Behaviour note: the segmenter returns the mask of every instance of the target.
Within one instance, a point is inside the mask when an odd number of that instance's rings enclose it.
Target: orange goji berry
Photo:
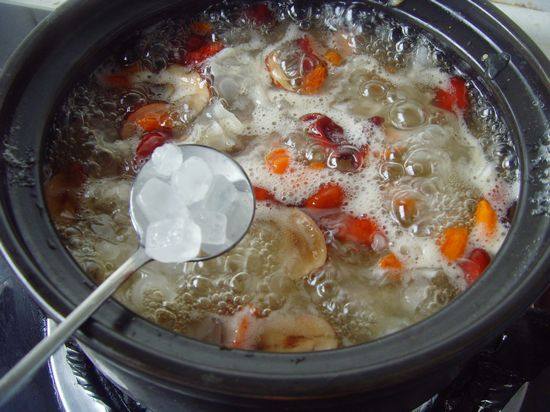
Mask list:
[[[169,115],[170,107],[169,103],[152,103],[139,108],[128,116],[121,129],[120,135],[124,139],[131,137],[137,130],[137,125],[145,131],[150,132],[158,130],[162,130],[171,129],[173,126],[173,122]]]
[[[278,148],[280,149],[275,149],[268,153],[265,158],[266,165],[271,172],[277,174],[284,174],[287,170],[290,164],[290,155],[288,151],[283,148]]]
[[[469,234],[467,229],[462,227],[450,227],[445,230],[441,239],[439,243],[440,249],[443,255],[450,261],[455,261],[463,256],[467,245]]]
[[[448,90],[441,89],[437,89],[434,101],[435,106],[448,111],[453,111],[455,104],[460,110],[464,110],[468,108],[469,104],[466,85],[464,79],[457,77],[453,77],[450,82],[452,84]]]
[[[331,49],[326,52],[324,56],[327,61],[334,66],[339,66],[341,65],[343,61],[342,57],[336,50],[332,49]]]
[[[326,167],[326,163],[324,162],[320,162],[314,161],[310,163],[308,165],[311,169],[320,170],[324,169]]]
[[[335,235],[336,238],[342,241],[349,241],[371,247],[372,242],[375,234],[380,232],[378,226],[374,220],[368,217],[354,217],[350,215],[343,214],[341,221],[341,223],[337,229]]]
[[[320,209],[328,209],[337,208],[342,206],[345,196],[343,189],[339,185],[335,184],[327,184],[321,186],[317,192],[308,198],[305,202],[305,207],[309,208]]]
[[[275,198],[273,194],[267,190],[263,188],[255,186],[253,186],[254,193],[256,201],[275,201]]]
[[[328,74],[327,68],[322,64],[320,64],[311,71],[304,76],[302,84],[299,92],[303,94],[315,94],[320,90],[324,83],[327,78]]]
[[[478,202],[475,213],[475,218],[476,226],[480,227],[485,235],[489,236],[489,237],[493,236],[496,230],[497,222],[498,219],[497,214],[489,202],[485,199],[482,199]]]
[[[401,270],[403,267],[402,263],[400,261],[397,257],[393,252],[391,252],[381,258],[379,262],[379,266],[383,269],[397,270]]]

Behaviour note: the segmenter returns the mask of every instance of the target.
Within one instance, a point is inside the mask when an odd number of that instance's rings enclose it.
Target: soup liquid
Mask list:
[[[139,246],[127,210],[132,177],[156,147],[167,141],[204,144],[229,153],[244,167],[256,189],[258,213],[250,231],[235,249],[208,262],[177,264],[150,263],[138,271],[115,295],[122,303],[140,315],[178,333],[223,346],[272,351],[304,351],[330,349],[363,343],[402,329],[438,311],[479,278],[505,239],[518,190],[516,160],[507,130],[474,83],[456,70],[454,57],[442,51],[428,35],[411,26],[400,24],[366,7],[336,5],[302,9],[291,3],[214,6],[192,20],[173,18],[157,22],[116,47],[120,50],[71,91],[55,120],[44,187],[50,212],[64,243],[88,275],[100,283]]]

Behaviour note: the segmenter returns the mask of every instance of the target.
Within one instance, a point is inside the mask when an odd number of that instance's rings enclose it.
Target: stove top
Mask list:
[[[446,411],[486,411],[527,412],[548,411],[550,403],[550,301],[547,296],[546,309],[532,308],[506,332],[471,360],[451,385],[415,410],[417,412]],[[73,412],[90,411],[96,412],[111,411],[146,412],[145,408],[123,394],[97,370],[80,350],[76,342],[70,341],[53,355],[48,365],[43,367],[28,386],[7,404],[0,408],[0,412],[53,411]],[[4,374],[13,365],[55,326],[51,320],[47,320],[41,310],[30,298],[4,259],[0,257],[0,354],[0,374]],[[49,12],[10,5],[0,4],[0,72],[9,55],[28,33]],[[182,404],[182,410],[192,410]]]

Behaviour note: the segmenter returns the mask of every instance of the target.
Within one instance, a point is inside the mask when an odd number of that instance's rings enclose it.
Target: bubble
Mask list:
[[[380,165],[379,173],[383,180],[388,181],[393,181],[397,180],[405,174],[405,171],[403,167],[400,163],[392,162],[385,162]]]
[[[326,150],[322,146],[314,144],[308,146],[305,152],[305,158],[311,162],[316,162],[325,163],[327,158],[326,154]]]
[[[387,86],[383,83],[377,80],[370,80],[365,83],[362,88],[361,93],[363,96],[378,102],[385,101],[388,90]]]
[[[376,233],[373,237],[372,243],[371,246],[374,252],[380,252],[388,248],[388,242],[386,238],[382,235],[378,233]]]
[[[364,153],[360,150],[353,146],[339,146],[339,147],[331,151],[327,160],[327,164],[329,168],[336,169],[342,172],[358,172],[362,168],[364,161]]]
[[[232,290],[236,293],[243,293],[246,289],[247,280],[249,276],[246,272],[240,272],[231,278],[229,285]]]
[[[304,30],[308,29],[311,23],[311,19],[313,15],[313,8],[309,5],[290,3],[287,8],[287,12],[289,17],[298,24],[300,28]]]
[[[153,72],[158,72],[162,70],[166,69],[168,60],[169,60],[168,53],[164,45],[160,44],[152,44],[146,48],[142,57],[142,60],[146,67]]]
[[[419,209],[423,206],[422,201],[415,192],[410,192],[406,193],[398,193],[392,200],[392,215],[397,222],[402,226],[406,228],[410,227],[414,222],[419,213]]]
[[[329,298],[337,294],[337,287],[335,283],[331,280],[327,280],[317,285],[316,290],[318,295],[322,298]]]
[[[427,119],[423,108],[419,103],[412,100],[408,100],[406,101],[399,101],[393,104],[390,110],[389,115],[391,123],[398,129],[405,130],[413,129],[423,125]]]
[[[403,165],[406,172],[409,176],[422,177],[427,177],[433,175],[444,178],[447,178],[449,174],[449,169],[451,162],[449,155],[441,150],[430,148],[417,148],[407,153],[406,158]]]
[[[213,290],[213,286],[211,281],[209,279],[202,276],[195,276],[190,279],[188,283],[187,287],[190,293],[196,296],[204,296],[208,295],[211,290]]]

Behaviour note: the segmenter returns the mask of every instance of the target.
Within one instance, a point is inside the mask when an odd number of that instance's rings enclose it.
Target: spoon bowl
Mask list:
[[[187,261],[204,261],[221,255],[239,243],[248,231],[253,220],[255,212],[255,203],[254,194],[251,182],[243,169],[237,162],[227,155],[217,150],[207,146],[192,144],[177,145],[181,152],[183,162],[192,157],[199,157],[209,165],[214,174],[222,175],[232,183],[240,197],[238,208],[228,221],[228,230],[226,236],[226,241],[222,244],[209,244],[201,246],[201,253],[196,257]],[[141,169],[135,179],[130,195],[130,216],[141,246],[144,246],[146,231],[150,223],[138,205],[138,196],[145,183],[153,177],[158,177],[155,173],[153,164],[150,160]]]

